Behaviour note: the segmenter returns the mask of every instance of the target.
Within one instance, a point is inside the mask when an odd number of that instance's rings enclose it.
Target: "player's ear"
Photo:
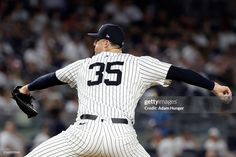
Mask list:
[[[104,42],[104,46],[105,48],[109,48],[111,45],[110,41],[109,40],[105,40]]]

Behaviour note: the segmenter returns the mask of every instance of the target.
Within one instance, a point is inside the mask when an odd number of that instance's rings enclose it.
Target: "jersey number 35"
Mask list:
[[[96,78],[98,79],[93,81],[91,80],[87,81],[87,85],[90,86],[98,85],[103,82],[103,74],[104,70],[109,74],[116,74],[116,80],[114,81],[112,81],[108,79],[104,79],[104,83],[108,86],[118,86],[121,82],[122,75],[122,71],[119,69],[115,69],[111,67],[117,65],[123,66],[124,62],[121,62],[117,61],[115,62],[109,62],[106,64],[99,62],[94,63],[89,66],[89,69],[92,69],[96,67],[99,67],[95,74],[99,77]]]

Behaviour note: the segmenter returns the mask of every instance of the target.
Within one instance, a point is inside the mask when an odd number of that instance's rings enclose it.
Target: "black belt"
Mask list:
[[[113,124],[114,123],[119,123],[128,124],[128,120],[123,118],[111,118]],[[80,119],[85,119],[96,120],[98,116],[94,115],[86,114],[84,114],[80,116]],[[103,123],[103,121],[105,119],[101,119]]]

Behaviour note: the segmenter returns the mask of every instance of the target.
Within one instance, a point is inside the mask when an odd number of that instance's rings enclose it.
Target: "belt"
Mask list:
[[[112,123],[119,123],[128,124],[128,120],[123,118],[111,118]],[[85,119],[96,120],[98,116],[96,115],[86,114],[84,114],[80,116],[80,119]],[[102,123],[104,120],[105,119],[101,119]]]

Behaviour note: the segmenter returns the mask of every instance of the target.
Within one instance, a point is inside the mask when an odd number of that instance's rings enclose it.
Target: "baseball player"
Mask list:
[[[138,141],[136,133],[133,127],[136,106],[139,99],[148,87],[156,85],[168,86],[171,80],[176,80],[181,81],[210,90],[223,101],[228,101],[232,95],[231,91],[228,87],[220,85],[206,78],[191,70],[179,68],[167,63],[162,62],[154,58],[147,56],[138,57],[128,54],[122,53],[122,47],[124,43],[124,32],[119,26],[112,24],[105,24],[99,29],[97,33],[89,33],[88,35],[96,39],[94,43],[95,49],[95,54],[93,57],[79,60],[63,68],[40,77],[32,82],[19,89],[20,92],[29,95],[30,91],[39,90],[57,85],[67,84],[77,89],[79,107],[76,122],[66,130],[46,141],[30,152],[26,157],[80,157],[84,156],[89,157],[148,157],[148,154]]]

